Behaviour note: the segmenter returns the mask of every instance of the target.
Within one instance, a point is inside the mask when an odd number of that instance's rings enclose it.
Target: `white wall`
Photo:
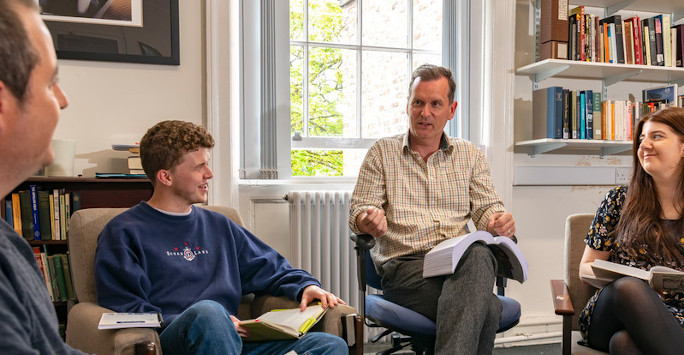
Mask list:
[[[54,137],[77,140],[75,174],[93,177],[96,172],[126,172],[126,152],[116,152],[111,149],[111,144],[130,144],[139,142],[146,130],[157,122],[168,119],[181,119],[201,124],[205,121],[204,36],[204,1],[179,1],[180,26],[180,66],[68,60],[59,60],[59,74],[60,84],[67,93],[70,103],[68,108],[63,110]]]

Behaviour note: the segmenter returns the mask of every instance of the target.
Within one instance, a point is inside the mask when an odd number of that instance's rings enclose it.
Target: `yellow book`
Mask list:
[[[19,235],[24,235],[22,234],[21,213],[20,201],[19,194],[17,193],[13,193],[11,194],[12,200],[13,222],[13,226],[15,230]]]
[[[260,341],[283,340],[298,339],[305,335],[323,316],[327,310],[319,304],[309,306],[303,312],[298,308],[279,310],[274,310],[266,313],[255,319],[242,321],[240,325],[248,330],[249,336],[243,339],[243,341],[252,342]]]

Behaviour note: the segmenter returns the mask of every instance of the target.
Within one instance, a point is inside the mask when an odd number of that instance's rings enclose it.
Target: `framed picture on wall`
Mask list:
[[[58,58],[69,59],[179,65],[179,19],[178,0],[38,0],[42,9],[42,16],[52,35]]]

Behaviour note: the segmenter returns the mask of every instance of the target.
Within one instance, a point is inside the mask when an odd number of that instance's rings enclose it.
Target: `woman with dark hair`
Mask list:
[[[580,265],[580,278],[585,282],[594,275],[591,265],[596,258],[647,270],[656,265],[661,265],[684,271],[684,108],[673,107],[661,110],[650,114],[641,119],[637,125],[633,147],[633,173],[628,187],[617,187],[608,192],[597,211],[586,239],[587,244]],[[594,348],[616,354],[681,354],[684,350],[684,293],[668,292],[658,293],[642,280],[630,277],[622,277],[597,291],[587,304],[579,317],[580,329],[585,343]]]

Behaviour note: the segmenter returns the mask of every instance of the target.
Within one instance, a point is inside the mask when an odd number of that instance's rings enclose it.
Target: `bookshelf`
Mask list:
[[[516,71],[516,75],[527,76],[532,80],[533,89],[537,89],[540,83],[548,79],[593,80],[601,81],[603,100],[607,97],[607,87],[622,82],[676,84],[684,85],[684,68],[678,67],[672,67],[594,62],[557,59],[546,59],[519,67]],[[516,141],[515,146],[516,152],[524,152],[531,156],[548,153],[581,154],[598,155],[602,157],[610,155],[631,153],[632,141],[620,141],[565,139],[534,139],[530,140]],[[672,14],[672,24],[684,18],[684,0],[569,0],[569,10],[580,5],[595,8],[602,8],[604,13],[603,17],[608,17],[621,10]]]
[[[152,196],[153,188],[148,179],[109,179],[74,177],[31,177],[12,190],[13,193],[24,190],[29,190],[29,186],[34,185],[39,189],[50,191],[57,189],[64,189],[65,193],[79,192],[81,201],[81,209],[87,208],[110,207],[131,207],[143,200],[147,200]],[[33,248],[37,248],[48,257],[68,253],[68,240],[32,240],[28,242]],[[66,327],[67,312],[74,300],[57,300],[53,302],[60,325],[60,330],[64,336],[63,332]],[[1,196],[0,201],[2,219],[6,220],[5,201],[10,196]]]

